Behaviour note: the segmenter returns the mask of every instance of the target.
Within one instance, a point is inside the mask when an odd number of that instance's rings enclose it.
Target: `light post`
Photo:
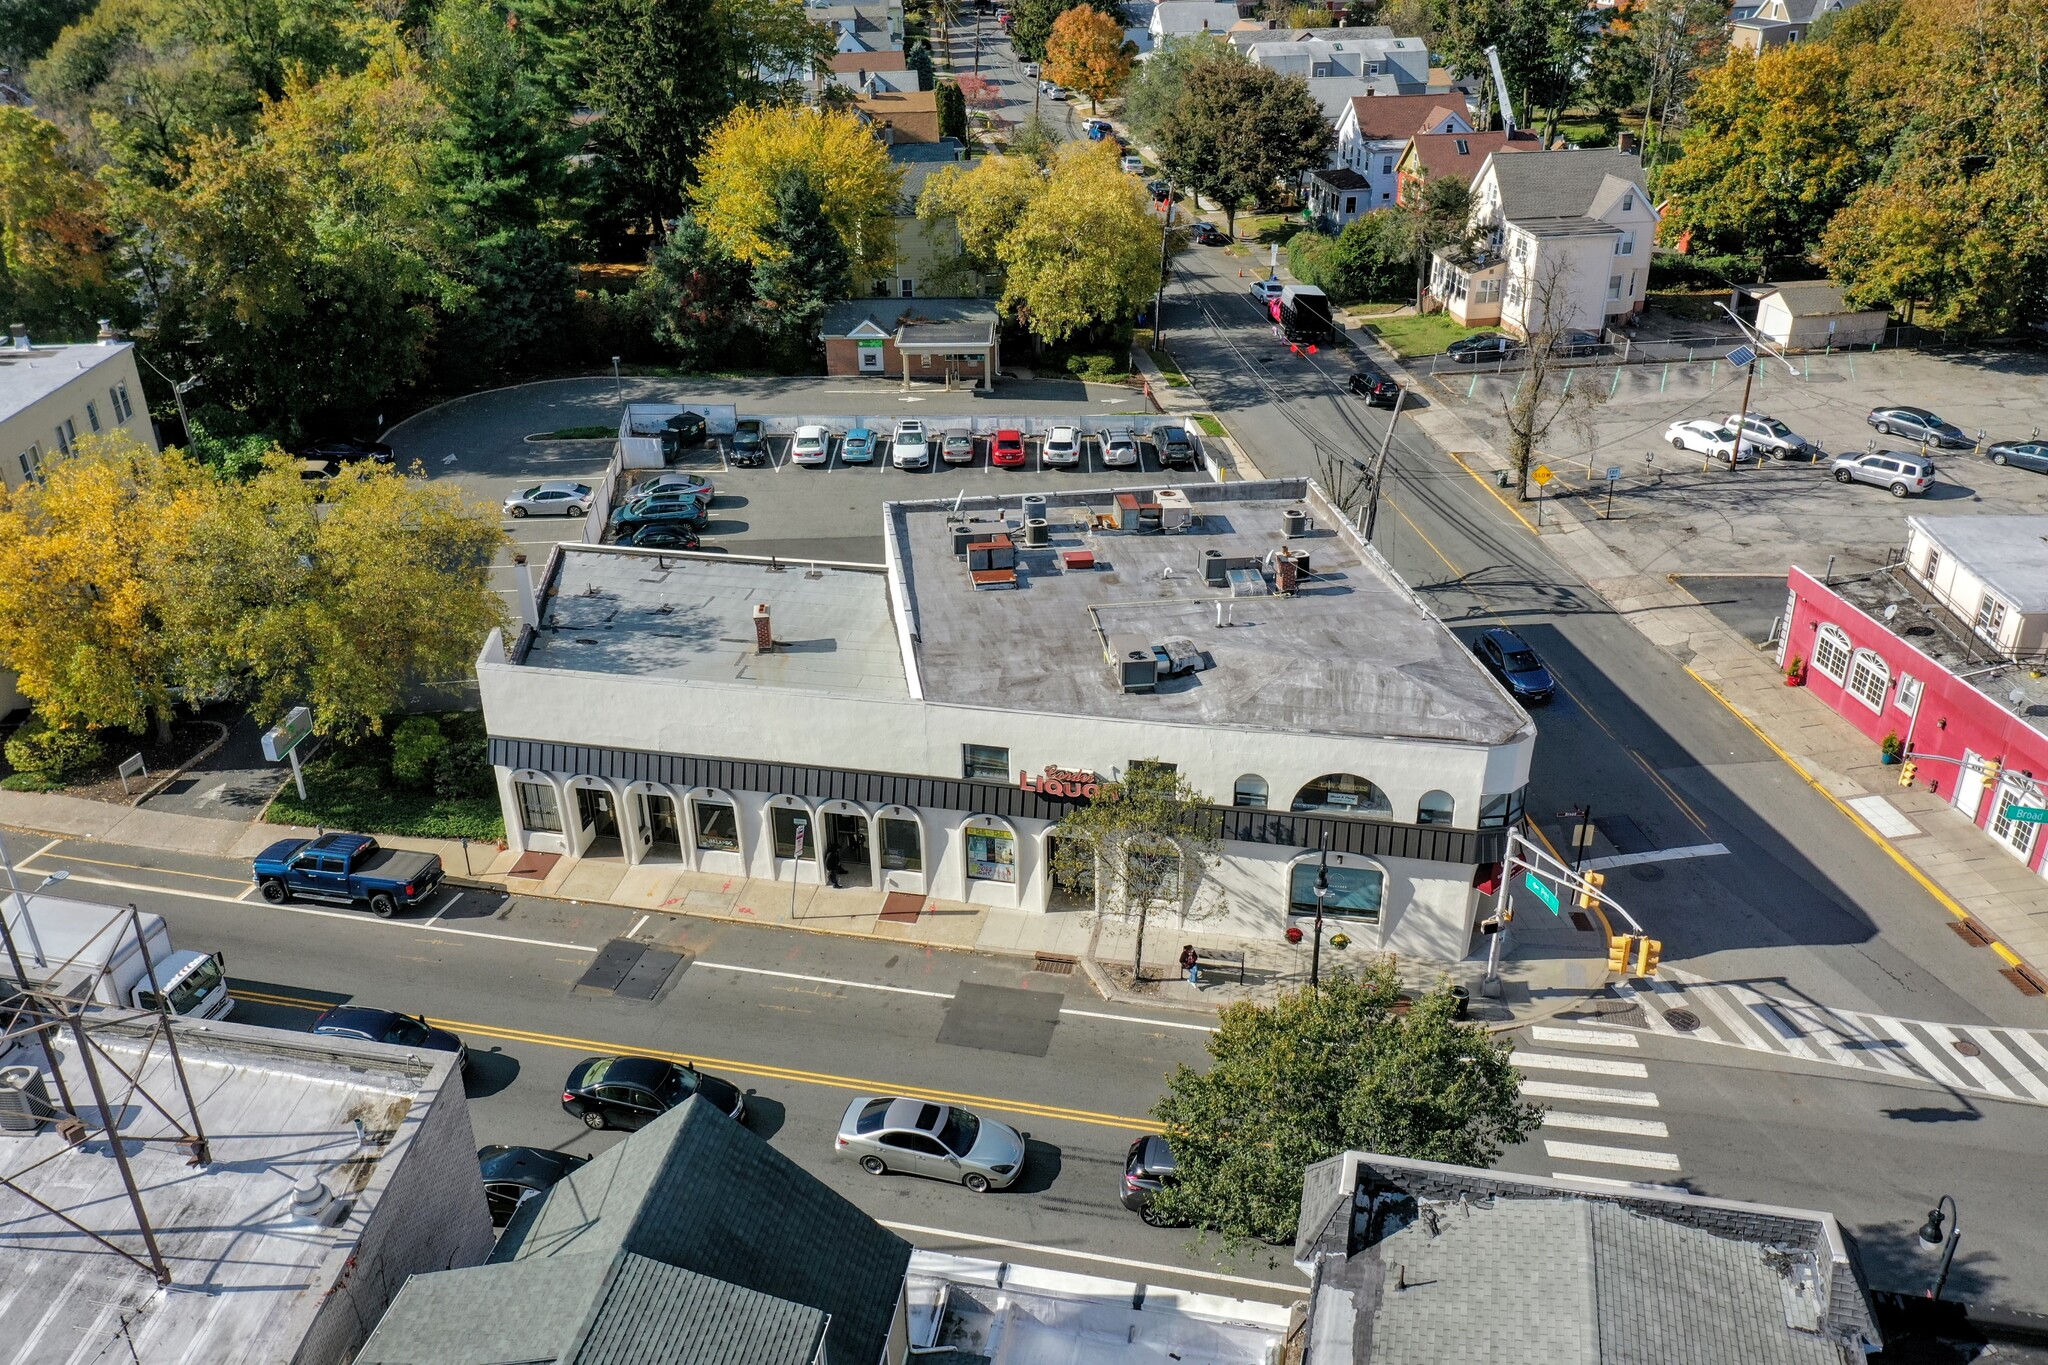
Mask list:
[[[1319,991],[1320,955],[1323,938],[1325,904],[1328,891],[1327,871],[1328,867],[1329,835],[1325,830],[1322,841],[1321,859],[1314,889],[1317,907],[1313,933],[1311,980],[1311,989]]]
[[[1174,205],[1174,188],[1169,178],[1167,182],[1166,208],[1163,219],[1160,277],[1155,294],[1155,304],[1153,318],[1153,349],[1163,352],[1163,293],[1170,262],[1170,244]]]
[[[623,404],[622,380],[620,368],[621,358],[615,355],[611,359],[612,367],[614,371],[615,385],[615,401]]]
[[[1943,1194],[1938,1201],[1936,1208],[1929,1211],[1926,1222],[1919,1231],[1918,1238],[1924,1246],[1943,1248],[1939,1269],[1928,1297],[1934,1300],[1941,1299],[1961,1233],[1959,1210],[1952,1197]],[[1951,1224],[1944,1238],[1942,1206],[1948,1207]]]

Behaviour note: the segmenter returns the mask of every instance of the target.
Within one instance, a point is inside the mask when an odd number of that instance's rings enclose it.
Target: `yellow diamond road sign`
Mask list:
[[[1531,472],[1531,477],[1538,486],[1547,485],[1554,477],[1553,471],[1546,465],[1539,464]]]

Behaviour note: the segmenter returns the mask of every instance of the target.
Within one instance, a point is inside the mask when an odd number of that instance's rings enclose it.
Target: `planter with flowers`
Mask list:
[[[1800,687],[1806,684],[1807,665],[1803,658],[1795,656],[1786,670],[1785,675],[1785,685],[1789,687]]]

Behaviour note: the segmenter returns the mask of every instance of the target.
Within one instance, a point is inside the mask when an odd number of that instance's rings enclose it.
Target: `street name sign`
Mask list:
[[[1524,882],[1527,889],[1555,915],[1560,913],[1559,900],[1556,892],[1540,879],[1534,871],[1526,871]]]

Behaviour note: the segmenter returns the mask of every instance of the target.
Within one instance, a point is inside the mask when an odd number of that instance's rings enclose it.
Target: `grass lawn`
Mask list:
[[[1604,125],[1597,119],[1585,118],[1581,119],[1567,118],[1560,121],[1557,133],[1576,147],[1588,148],[1613,145],[1614,139],[1609,136]]]
[[[1722,316],[1719,305],[1729,297],[1726,290],[1695,292],[1676,290],[1661,290],[1647,294],[1647,305],[1666,314],[1702,322],[1719,320]]]
[[[301,803],[294,786],[289,783],[263,816],[270,822],[379,834],[496,841],[504,836],[502,810],[495,796],[442,798],[429,791],[411,791],[394,785],[380,764],[347,762],[348,755],[330,753],[303,765],[309,799]]]
[[[1425,315],[1391,318],[1368,324],[1369,330],[1398,355],[1404,358],[1441,353],[1450,343],[1465,337],[1493,330],[1489,328],[1473,328],[1461,326],[1447,313],[1440,312]]]
[[[1209,436],[1222,437],[1228,435],[1222,423],[1212,415],[1204,413],[1193,415],[1193,421],[1204,434]]]

